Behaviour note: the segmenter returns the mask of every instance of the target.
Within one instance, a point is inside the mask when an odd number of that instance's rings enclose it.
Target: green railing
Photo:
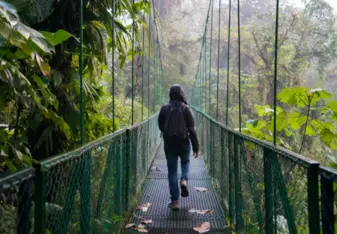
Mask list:
[[[93,142],[73,151],[38,163],[34,169],[29,169],[4,178],[0,180],[0,233],[34,233],[50,233],[54,234],[77,233],[117,233],[123,220],[131,209],[141,185],[145,178],[160,143],[159,131],[157,125],[157,114],[150,119],[128,129],[124,129]]]
[[[337,180],[337,171],[325,168],[320,168],[317,162],[269,143],[261,141],[232,130],[217,122],[202,112],[194,108],[201,148],[214,185],[229,222],[235,231],[247,233],[321,233],[334,233],[336,201],[334,195],[333,185]],[[319,174],[321,179],[319,184]]]

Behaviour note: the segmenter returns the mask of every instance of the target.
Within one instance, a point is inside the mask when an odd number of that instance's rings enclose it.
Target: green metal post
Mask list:
[[[125,179],[123,182],[125,185],[125,204],[126,210],[129,210],[131,204],[130,197],[130,179],[131,175],[130,174],[130,168],[131,150],[131,141],[130,132],[128,129],[126,132],[126,140],[124,156],[125,158]]]
[[[221,168],[220,166],[221,173],[221,177],[227,179],[229,178],[226,178],[224,172],[229,169],[228,168],[226,163],[226,159],[225,146],[226,148],[225,141],[225,131],[222,127],[221,130],[221,134],[220,139],[221,139],[220,143],[221,151]],[[226,194],[228,191],[224,191],[226,187],[224,186],[220,186],[221,188],[221,192],[220,197],[226,198],[227,197]],[[224,208],[225,206],[224,199],[221,199],[221,201]]]
[[[232,133],[228,133],[228,148],[229,166],[229,174],[228,172],[229,178],[229,186],[228,184],[229,190],[229,216],[231,223],[232,224],[233,224],[234,214],[235,205],[233,204],[235,200],[234,201],[233,194],[234,186],[233,182],[234,166],[234,158],[233,141],[233,137]]]
[[[312,234],[319,234],[320,232],[320,225],[319,204],[319,192],[318,179],[318,175],[319,163],[312,163],[308,169],[307,174],[308,197],[308,204],[309,226],[309,233]]]
[[[34,226],[35,234],[45,234],[46,232],[46,205],[45,207],[46,201],[46,186],[45,175],[41,167],[41,164],[37,164],[35,168],[36,169],[35,174],[35,195],[34,193],[35,201],[35,219]]]
[[[83,159],[83,172],[81,181],[80,192],[80,233],[83,234],[90,234],[92,233],[91,210],[92,205],[91,200],[91,161],[91,154],[90,152],[86,152]]]
[[[234,164],[235,194],[235,199],[236,227],[236,231],[240,233],[241,232],[243,231],[244,226],[244,222],[242,216],[242,211],[243,207],[242,204],[243,200],[242,199],[241,178],[241,162],[239,152],[239,140],[237,136],[234,136]]]
[[[121,145],[122,147],[122,142],[123,140],[121,135],[116,141],[118,142],[116,143],[115,144],[115,152],[116,158],[115,156],[114,175],[114,197],[116,205],[115,206],[115,213],[119,215],[122,214],[122,197],[121,180],[122,171],[120,170],[122,169],[121,156],[123,151]]]
[[[108,178],[112,176],[113,165],[113,158],[115,157],[114,152],[114,146],[112,142],[110,142],[106,163],[103,175],[101,179],[99,191],[97,198],[96,214],[95,215],[96,218],[99,218],[101,214],[101,210],[103,203],[102,204],[105,194],[105,188],[108,182]]]
[[[335,232],[335,227],[334,206],[334,200],[335,198],[333,186],[333,181],[321,175],[321,203],[322,201],[321,208],[321,212],[322,216],[321,217],[323,234],[334,234]]]
[[[265,209],[265,232],[263,233],[268,233],[272,234],[273,232],[274,221],[273,220],[273,203],[274,205],[273,196],[273,164],[271,158],[271,151],[266,148],[264,148],[263,162],[264,172],[264,189]]]

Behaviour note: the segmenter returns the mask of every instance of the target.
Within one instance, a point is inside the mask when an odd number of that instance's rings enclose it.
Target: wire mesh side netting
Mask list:
[[[33,211],[34,213],[34,205],[32,201],[33,191],[33,182],[34,176],[33,169],[26,169],[17,173],[0,179],[0,233],[7,234],[16,234],[32,233],[34,226]]]
[[[41,196],[39,202],[46,202],[45,210],[46,218],[43,226],[52,233],[110,233],[117,232],[124,220],[126,212],[131,210],[137,193],[141,187],[160,142],[159,131],[157,127],[157,115],[148,120],[127,130],[122,130],[100,140],[89,144],[73,152],[50,159],[41,163],[41,175],[42,179],[37,186],[41,186]]]
[[[202,154],[208,167],[210,175],[222,205],[233,229],[246,233],[315,233],[319,228],[318,167],[318,163],[289,151],[241,134],[231,130],[218,123],[208,116],[194,108],[202,152]],[[324,187],[322,182],[321,189],[331,196],[330,187]],[[326,214],[330,212],[325,209]]]

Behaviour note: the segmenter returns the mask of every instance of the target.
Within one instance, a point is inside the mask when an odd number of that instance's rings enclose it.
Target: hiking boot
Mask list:
[[[181,196],[184,197],[188,197],[189,195],[187,184],[187,181],[185,180],[181,180],[180,184],[181,188]]]
[[[175,200],[177,201],[171,201],[168,205],[168,207],[174,210],[179,210],[180,209],[179,200]]]

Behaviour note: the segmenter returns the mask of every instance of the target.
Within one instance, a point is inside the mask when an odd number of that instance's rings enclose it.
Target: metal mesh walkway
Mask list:
[[[153,223],[146,226],[150,233],[170,234],[177,233],[198,233],[192,229],[204,222],[208,222],[212,225],[209,233],[231,233],[230,229],[227,225],[223,211],[217,198],[216,193],[212,186],[205,164],[201,158],[195,159],[191,156],[191,163],[189,183],[190,196],[186,198],[181,198],[181,209],[177,211],[172,210],[167,207],[170,200],[167,176],[167,171],[165,155],[163,150],[163,146],[161,146],[153,163],[149,176],[144,185],[138,202],[139,204],[152,203],[147,212],[137,210],[134,212],[130,223],[134,223],[138,225],[142,219],[147,220],[152,219]],[[211,214],[204,215],[188,212],[192,209],[205,210],[209,209],[215,211]],[[193,187],[204,187],[210,190],[207,192],[198,192]],[[128,230],[128,233],[138,233],[134,230]],[[178,171],[178,179],[180,176],[180,165]]]

